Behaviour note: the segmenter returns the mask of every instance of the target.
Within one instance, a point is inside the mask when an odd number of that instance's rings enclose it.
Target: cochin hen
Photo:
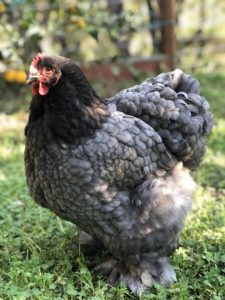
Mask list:
[[[176,249],[185,218],[190,209],[195,185],[189,171],[198,166],[205,152],[207,137],[213,127],[213,116],[208,110],[208,103],[199,93],[198,81],[178,70],[160,75],[155,78],[150,78],[141,84],[121,92],[107,101],[100,98],[93,89],[78,66],[69,59],[62,57],[39,54],[33,59],[27,82],[31,84],[33,97],[31,102],[29,119],[26,128],[25,165],[27,182],[31,196],[38,204],[55,212],[58,216],[75,224],[87,235],[91,247],[97,244],[108,250],[112,258],[95,267],[96,271],[107,277],[110,283],[124,282],[134,294],[140,294],[156,282],[166,285],[176,282],[176,274],[167,259]]]

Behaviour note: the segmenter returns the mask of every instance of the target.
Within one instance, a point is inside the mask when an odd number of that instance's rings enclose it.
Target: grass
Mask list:
[[[0,115],[0,248],[0,300],[24,300],[28,299],[35,300],[53,299],[58,300],[104,300],[112,300],[135,299],[124,286],[112,287],[94,276],[88,269],[84,258],[71,248],[71,241],[75,240],[76,232],[75,227],[67,222],[61,220],[51,212],[37,206],[28,195],[24,176],[23,155],[24,146],[23,141],[24,113],[8,116]],[[180,246],[171,259],[177,273],[178,281],[168,289],[157,285],[142,297],[143,300],[154,299],[166,299],[180,300],[184,299],[219,300],[225,299],[225,202],[225,96],[224,85],[225,75],[203,75],[198,75],[202,84],[202,92],[209,100],[215,114],[216,124],[209,141],[209,148],[202,166],[194,175],[198,184],[193,210],[187,220],[186,225],[181,237]]]

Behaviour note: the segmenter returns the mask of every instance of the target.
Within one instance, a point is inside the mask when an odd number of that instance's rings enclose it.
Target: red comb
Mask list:
[[[38,66],[38,64],[39,62],[44,59],[45,55],[45,53],[40,53],[36,54],[36,55],[33,59],[31,64],[36,70]]]

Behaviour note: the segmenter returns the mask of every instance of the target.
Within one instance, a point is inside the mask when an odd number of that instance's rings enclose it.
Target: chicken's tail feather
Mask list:
[[[196,79],[180,70],[161,74],[154,78],[148,78],[141,84],[122,91],[118,94],[109,100],[109,104],[118,110],[141,119],[150,125],[161,137],[169,152],[173,154],[178,160],[183,162],[188,168],[193,169],[197,167],[201,161],[204,155],[206,147],[207,137],[211,131],[213,126],[213,116],[209,109],[209,105],[205,98],[200,93],[200,84]]]

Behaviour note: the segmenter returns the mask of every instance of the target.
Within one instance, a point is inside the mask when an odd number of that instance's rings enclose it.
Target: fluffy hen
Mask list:
[[[110,252],[112,258],[95,267],[96,271],[107,277],[110,283],[122,281],[136,294],[140,294],[156,282],[166,285],[173,283],[176,279],[175,272],[166,259],[176,249],[186,214],[190,211],[195,184],[189,170],[195,169],[203,158],[207,139],[213,125],[213,116],[208,110],[208,102],[199,94],[199,82],[179,70],[159,75],[155,78],[150,78],[141,84],[121,92],[107,101],[100,98],[93,89],[77,65],[67,58],[38,54],[32,62],[28,79],[32,86],[32,98],[28,123],[26,127],[25,167],[28,187],[31,195],[38,204],[51,210],[64,219],[72,222],[88,235],[85,243],[90,242],[90,246],[101,245]]]

